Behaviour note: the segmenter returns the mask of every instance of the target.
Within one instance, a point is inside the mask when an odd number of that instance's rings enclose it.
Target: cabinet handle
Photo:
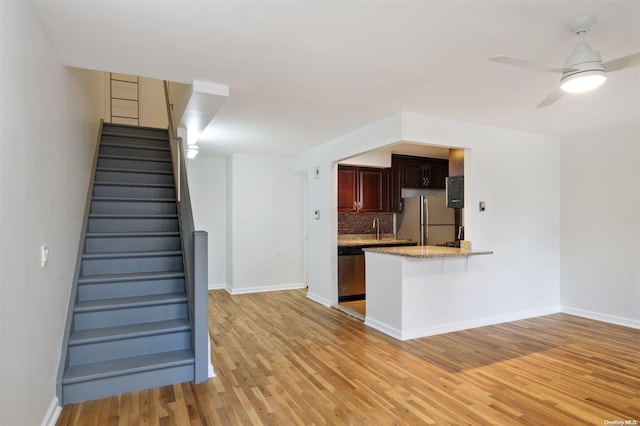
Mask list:
[[[403,207],[403,203],[401,202],[399,202],[399,211],[402,211]]]

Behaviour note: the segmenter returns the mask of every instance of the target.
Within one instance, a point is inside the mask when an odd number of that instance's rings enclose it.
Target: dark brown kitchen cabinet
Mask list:
[[[343,166],[338,166],[338,211],[343,212],[354,212],[358,211],[357,199],[358,195],[357,180],[357,170],[355,167]]]
[[[399,171],[400,183],[400,187],[413,188],[444,189],[446,178],[448,175],[448,160],[423,157],[406,156],[396,155],[393,162]]]
[[[386,170],[388,185],[387,198],[388,212],[402,212],[402,188],[433,189],[445,189],[448,172],[448,160],[404,155],[393,154],[392,157],[392,167]]]
[[[344,166],[338,166],[338,211],[343,212],[384,212],[387,206],[386,203],[387,196],[386,173],[384,169]]]
[[[398,162],[395,158],[392,158],[392,167],[386,170],[388,185],[388,211],[391,212],[397,213],[401,212],[401,183],[400,171],[399,167]]]

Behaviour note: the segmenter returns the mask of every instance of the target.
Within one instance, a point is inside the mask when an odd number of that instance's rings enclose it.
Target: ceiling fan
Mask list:
[[[553,91],[539,104],[538,108],[547,106],[555,102],[566,93],[583,93],[595,89],[604,83],[607,78],[607,73],[633,67],[640,66],[640,52],[603,63],[599,52],[595,51],[585,40],[585,34],[595,22],[596,18],[592,16],[582,16],[569,21],[568,28],[578,36],[578,42],[572,53],[566,58],[564,67],[556,67],[537,62],[504,55],[499,55],[488,59],[489,60],[505,64],[543,71],[547,71],[562,74],[559,86]]]

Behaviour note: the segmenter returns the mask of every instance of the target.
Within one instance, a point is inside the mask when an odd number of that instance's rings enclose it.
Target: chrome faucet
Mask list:
[[[378,217],[377,217],[373,219],[373,225],[372,227],[376,228],[376,240],[379,240],[380,238],[380,221]]]

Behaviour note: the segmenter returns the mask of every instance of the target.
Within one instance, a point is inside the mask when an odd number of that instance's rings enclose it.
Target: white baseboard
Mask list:
[[[367,317],[365,319],[365,324],[394,338],[401,340],[407,340],[464,330],[514,321],[552,314],[560,312],[560,307],[556,305],[546,308],[516,312],[500,315],[453,322],[441,324],[431,327],[406,330],[402,331],[383,323]]]
[[[333,304],[329,299],[325,298],[313,293],[310,291],[308,291],[306,297],[315,302],[330,308]]]
[[[227,287],[226,283],[209,283],[208,286],[208,291],[215,290],[226,289]]]
[[[306,288],[306,284],[302,283],[290,283],[288,284],[284,284],[261,286],[257,286],[238,288],[239,289],[232,288],[227,285],[225,288],[231,295],[235,295],[253,293],[266,292],[277,291],[290,290],[301,289]]]
[[[633,319],[619,316],[590,311],[568,306],[561,306],[561,312],[577,316],[599,321],[605,322],[637,329],[640,329],[640,320]]]
[[[54,397],[45,416],[42,421],[41,426],[55,426],[58,419],[60,415],[62,408],[59,403],[58,397]]]
[[[211,340],[209,337],[208,340],[208,378],[211,378],[216,376],[214,370],[211,358]]]
[[[398,340],[407,340],[402,338],[402,332],[399,330],[386,324],[376,320],[369,318],[365,317],[364,325],[365,325],[377,330]]]

